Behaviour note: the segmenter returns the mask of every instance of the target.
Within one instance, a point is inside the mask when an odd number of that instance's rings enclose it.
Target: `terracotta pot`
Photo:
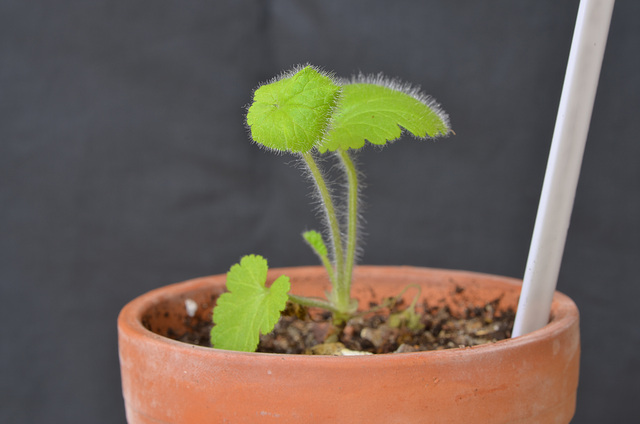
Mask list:
[[[475,423],[568,423],[574,415],[580,355],[578,311],[571,299],[560,293],[555,293],[551,322],[542,329],[524,336],[477,347],[427,352],[343,357],[240,353],[195,346],[175,341],[163,336],[171,328],[179,331],[189,318],[185,312],[185,299],[194,299],[200,306],[197,313],[210,315],[213,298],[223,290],[225,275],[219,275],[186,281],[149,292],[125,306],[118,319],[120,361],[127,418],[129,423],[297,423]],[[355,271],[354,293],[362,305],[387,295],[395,295],[407,284],[419,283],[431,306],[436,302],[461,307],[470,303],[481,305],[502,296],[500,307],[516,307],[520,288],[519,281],[510,278],[466,272],[407,267],[384,267],[362,266]],[[283,273],[290,275],[293,293],[320,297],[329,285],[320,266],[270,270],[270,280]]]

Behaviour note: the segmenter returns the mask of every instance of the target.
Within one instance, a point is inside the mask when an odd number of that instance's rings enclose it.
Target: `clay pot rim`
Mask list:
[[[144,338],[158,349],[164,349],[181,351],[190,350],[190,354],[204,357],[219,358],[228,361],[235,360],[245,362],[259,359],[263,361],[293,361],[303,363],[307,362],[317,365],[324,362],[334,365],[339,361],[350,367],[355,363],[363,362],[370,366],[377,363],[392,366],[397,361],[425,361],[454,360],[458,357],[468,357],[485,354],[490,352],[498,354],[502,351],[511,349],[518,350],[535,345],[544,339],[553,338],[558,334],[566,331],[579,320],[578,308],[570,297],[560,292],[555,292],[552,305],[552,320],[543,328],[519,337],[473,347],[445,349],[445,350],[353,356],[304,355],[230,351],[194,345],[177,341],[150,331],[142,323],[142,316],[149,308],[158,303],[158,299],[164,300],[186,292],[197,290],[203,286],[210,285],[211,276],[205,276],[167,285],[147,292],[137,297],[124,306],[118,317],[118,330],[122,335],[134,338]],[[488,277],[502,281],[507,284],[520,285],[522,281],[515,278],[471,271],[405,266],[360,265],[356,269],[355,273],[385,272],[391,275],[396,272],[418,272],[426,270],[451,275],[464,275],[478,277]],[[299,266],[301,267],[273,268],[270,272],[285,273],[289,270],[298,270],[305,268],[311,271],[325,272],[321,266]]]

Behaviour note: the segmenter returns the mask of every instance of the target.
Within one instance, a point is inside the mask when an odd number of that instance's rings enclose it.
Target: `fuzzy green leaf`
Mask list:
[[[311,231],[307,231],[302,234],[304,239],[319,257],[327,257],[328,251],[321,234],[316,231],[312,230]]]
[[[268,148],[276,150],[301,153],[309,151],[320,142],[327,128],[332,111],[335,106],[340,89],[330,77],[319,72],[311,66],[307,66],[294,73],[286,75],[282,78],[273,82],[262,86],[255,91],[253,102],[247,113],[247,123],[254,141]]]
[[[378,78],[377,83],[354,83],[343,86],[340,101],[333,117],[331,128],[319,148],[320,152],[361,148],[366,140],[373,144],[383,145],[400,137],[404,128],[416,137],[425,138],[445,135],[449,132],[447,115],[439,109],[434,101],[413,89]]]
[[[227,292],[222,294],[219,298],[213,312],[213,318],[214,326],[211,331],[211,343],[215,348],[250,352],[255,351],[259,342],[259,335],[268,333],[272,331],[286,305],[290,283],[288,277],[280,276],[273,282],[269,288],[265,286],[268,268],[267,261],[259,255],[247,255],[242,258],[239,264],[233,265],[227,275]]]

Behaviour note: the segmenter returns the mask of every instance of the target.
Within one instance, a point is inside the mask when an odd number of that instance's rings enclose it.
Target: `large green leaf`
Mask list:
[[[251,352],[256,350],[259,342],[259,335],[268,333],[272,331],[286,305],[290,283],[288,277],[280,276],[273,282],[269,288],[265,286],[268,268],[267,261],[259,255],[247,255],[242,258],[239,264],[233,265],[227,275],[227,292],[222,294],[218,299],[213,312],[213,318],[214,326],[211,331],[211,342],[214,348]]]
[[[321,73],[311,66],[306,66],[293,74],[260,87],[255,91],[253,102],[247,113],[247,123],[250,128],[252,139],[265,147],[276,150],[301,153],[311,150],[322,138],[327,128],[332,111],[336,103],[340,88],[330,77]]]
[[[435,137],[449,133],[447,115],[439,109],[437,104],[428,97],[400,86],[396,89],[392,83],[385,85],[382,79],[378,83],[358,82],[344,85],[339,103],[334,113],[331,127],[319,148],[320,152],[334,151],[340,148],[344,150],[351,148],[356,149],[363,147],[365,140],[377,145],[383,145],[402,136],[402,127],[418,138]]]

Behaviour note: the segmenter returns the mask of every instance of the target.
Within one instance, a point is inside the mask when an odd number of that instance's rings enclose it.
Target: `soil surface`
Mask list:
[[[342,329],[333,326],[328,313],[316,310],[309,310],[290,303],[272,333],[262,336],[257,352],[270,353],[340,355],[396,353],[461,348],[495,342],[511,337],[515,314],[512,309],[505,310],[499,307],[500,298],[481,306],[467,307],[461,316],[453,316],[447,307],[430,307],[426,302],[414,308],[390,298],[385,300],[382,305],[370,304],[370,308],[374,311],[351,319]],[[209,333],[212,326],[211,321],[198,321],[190,319],[188,333],[180,334],[169,331],[169,337],[183,342],[210,347]]]

